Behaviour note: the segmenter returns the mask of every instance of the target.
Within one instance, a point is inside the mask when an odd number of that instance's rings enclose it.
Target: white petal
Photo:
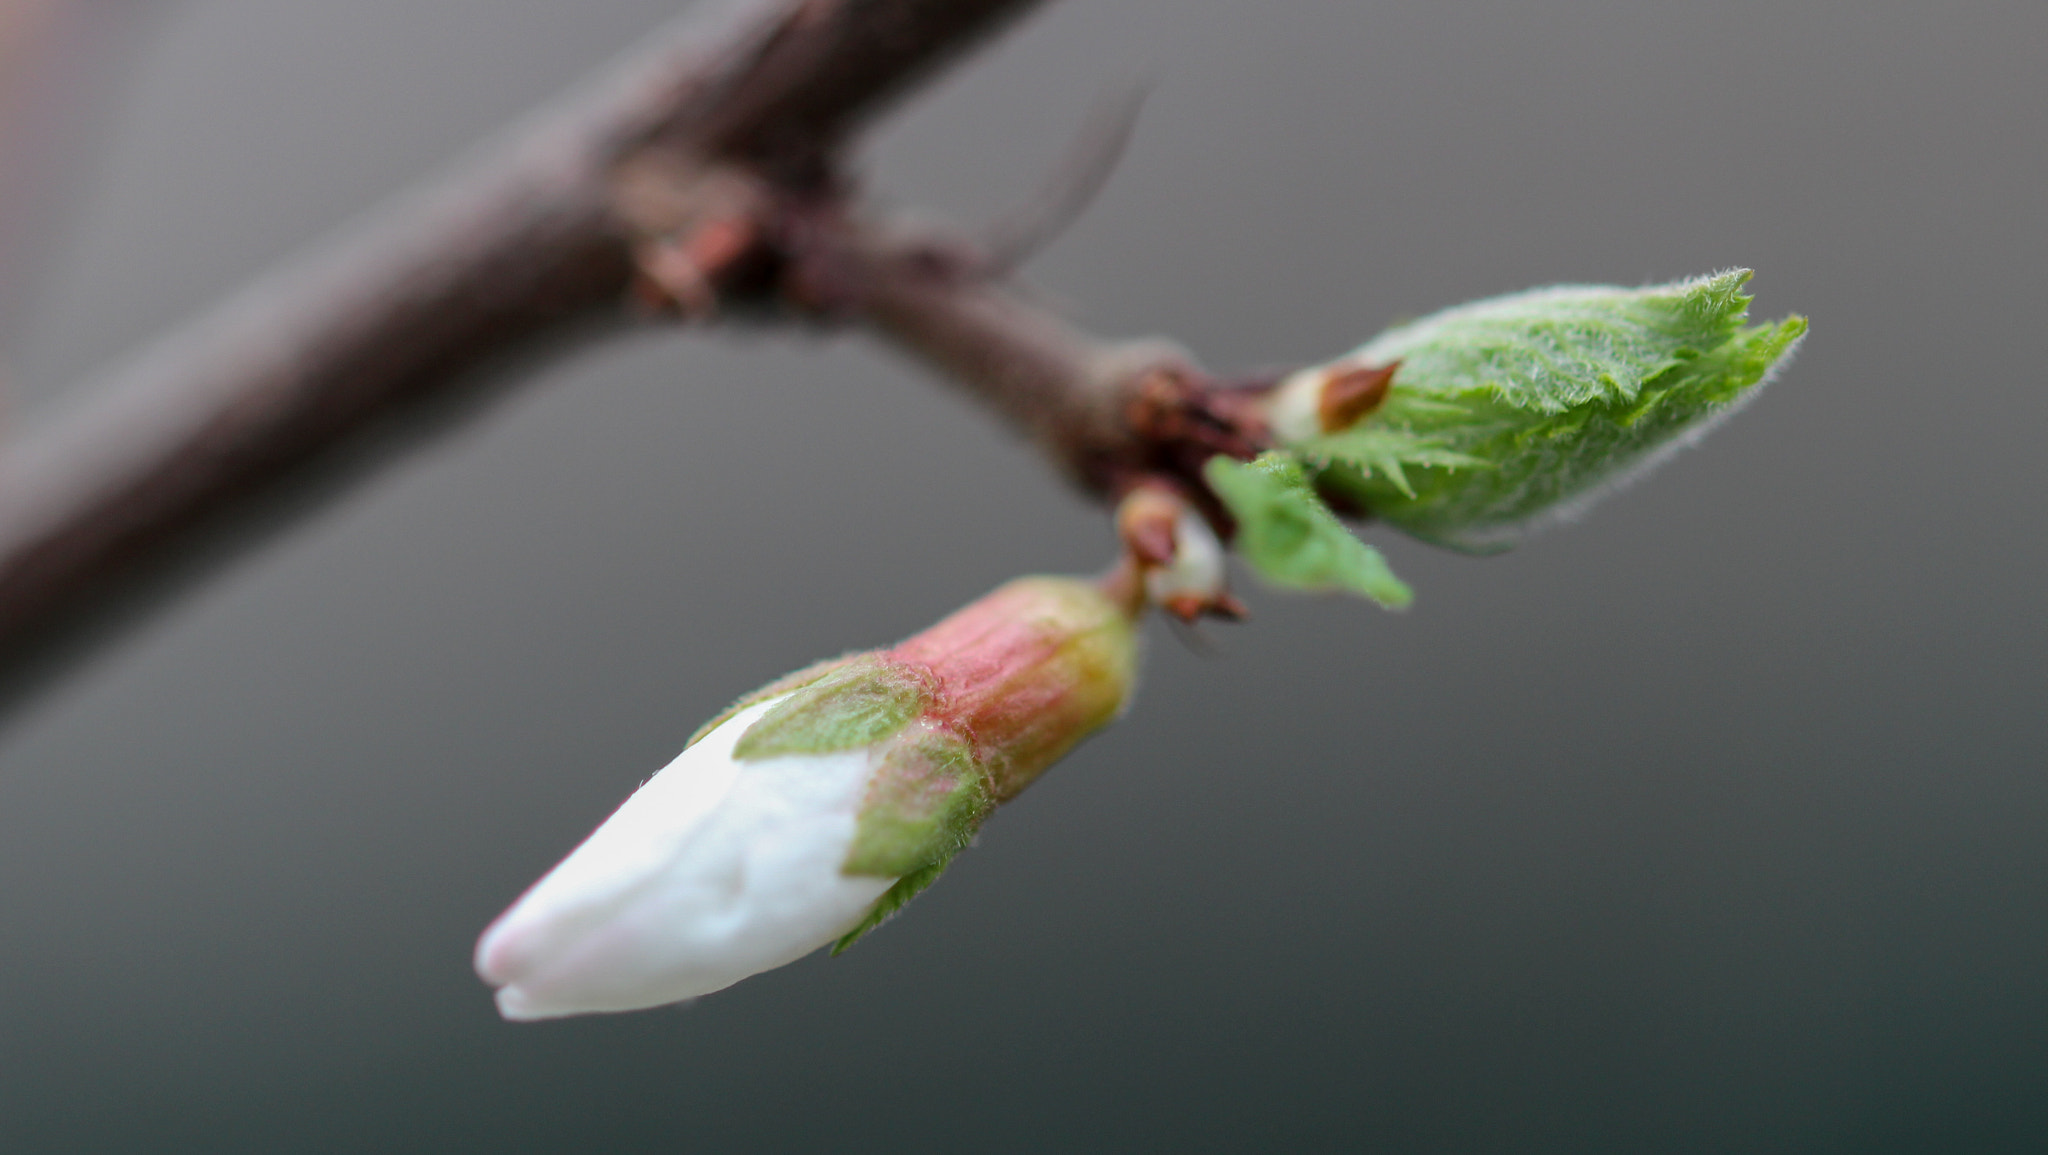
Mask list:
[[[735,762],[731,747],[772,701],[744,710],[678,757],[493,925],[478,944],[477,973],[499,989],[498,1004],[506,1018],[525,1019],[652,1006],[705,994],[802,956],[840,935],[863,916],[895,880],[841,874],[872,771],[871,750]]]

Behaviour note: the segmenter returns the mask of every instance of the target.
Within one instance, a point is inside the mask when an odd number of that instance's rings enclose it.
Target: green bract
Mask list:
[[[1341,360],[1362,365],[1401,364],[1384,404],[1349,429],[1296,440],[1285,447],[1321,487],[1353,497],[1376,515],[1423,539],[1476,551],[1506,547],[1531,523],[1564,514],[1709,428],[1780,368],[1808,327],[1803,316],[1746,328],[1748,269],[1644,288],[1560,286],[1478,301],[1392,329]]]
[[[1280,586],[1309,591],[1344,591],[1363,595],[1389,608],[1403,608],[1413,599],[1409,588],[1395,577],[1378,551],[1355,538],[1312,490],[1304,467],[1286,453],[1273,452],[1246,464],[1220,455],[1207,461],[1204,477],[1238,523],[1237,550],[1264,578]]]

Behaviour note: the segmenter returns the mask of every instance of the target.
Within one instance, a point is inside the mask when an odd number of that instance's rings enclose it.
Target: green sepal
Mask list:
[[[840,664],[790,694],[757,719],[739,739],[734,748],[735,759],[754,760],[786,755],[826,753],[871,745],[896,734],[930,705],[936,694],[928,675],[918,669],[888,662],[873,654],[863,654]]]
[[[937,861],[945,861],[969,842],[983,817],[994,807],[987,777],[969,741],[925,723],[909,727],[878,754],[875,770],[842,871],[847,874],[892,877],[909,875]]]
[[[902,877],[881,896],[865,918],[835,942],[831,954],[835,957],[847,950],[868,933],[886,921],[941,876],[957,852],[957,850],[930,864]]]
[[[1662,458],[1656,451],[1698,435],[1779,369],[1808,326],[1803,316],[1746,328],[1748,269],[1644,288],[1564,286],[1473,302],[1391,330],[1346,358],[1364,363],[1401,363],[1385,404],[1353,429],[1289,446],[1321,471],[1315,479],[1417,537],[1477,552],[1507,547],[1530,522],[1569,513],[1599,492]],[[1433,462],[1395,455],[1395,469],[1371,453],[1386,436],[1452,456]],[[1372,439],[1346,453],[1344,440]]]
[[[824,660],[784,676],[771,683],[736,700],[717,715],[702,725],[690,736],[684,748],[688,749],[741,712],[762,702],[787,694],[817,681],[834,670],[860,657],[857,653]]]
[[[1234,548],[1267,580],[1283,587],[1311,591],[1339,590],[1362,595],[1389,609],[1405,608],[1412,600],[1412,591],[1392,573],[1380,552],[1356,538],[1330,510],[1313,488],[1303,465],[1288,453],[1268,452],[1248,464],[1220,455],[1207,461],[1203,476],[1239,524]]]
[[[956,856],[971,843],[975,830],[994,806],[986,774],[966,740],[934,729],[906,733],[893,749],[885,751],[858,821],[855,839],[842,870],[848,874],[901,875],[862,920],[836,942],[831,953],[837,956],[901,909],[942,875]]]

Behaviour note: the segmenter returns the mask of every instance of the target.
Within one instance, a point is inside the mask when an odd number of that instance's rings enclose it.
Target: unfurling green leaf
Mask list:
[[[1401,364],[1382,407],[1348,430],[1305,438],[1286,447],[1317,472],[1317,482],[1352,496],[1379,516],[1424,539],[1469,549],[1504,548],[1530,523],[1569,513],[1708,428],[1783,365],[1808,325],[1803,317],[1745,328],[1747,269],[1646,288],[1561,286],[1473,302],[1391,330],[1341,360],[1361,364]]]
[[[1362,595],[1390,609],[1404,608],[1412,599],[1412,592],[1392,572],[1377,550],[1355,538],[1316,494],[1302,465],[1286,453],[1268,453],[1247,464],[1222,456],[1210,459],[1203,470],[1205,478],[1239,524],[1235,548],[1263,577],[1277,585],[1308,591],[1340,590]]]

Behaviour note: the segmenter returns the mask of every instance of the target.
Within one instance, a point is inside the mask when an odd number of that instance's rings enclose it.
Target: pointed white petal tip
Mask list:
[[[515,986],[505,986],[495,992],[495,1003],[502,1018],[512,1022],[538,1021],[554,1016],[534,1006],[523,990]]]

